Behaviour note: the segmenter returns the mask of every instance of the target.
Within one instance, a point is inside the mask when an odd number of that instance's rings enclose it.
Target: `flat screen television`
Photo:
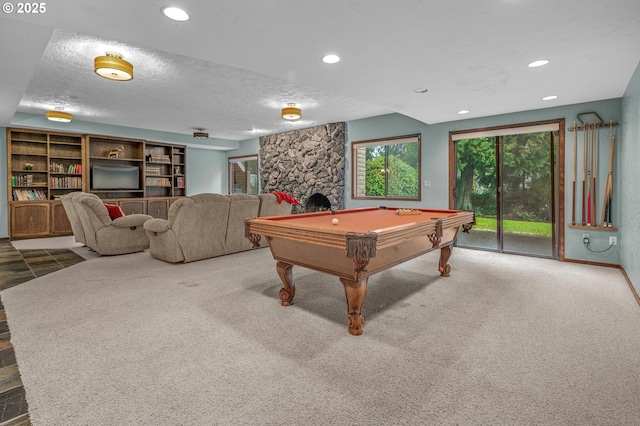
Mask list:
[[[91,188],[94,190],[140,190],[140,185],[139,167],[135,166],[99,165],[98,165],[91,166]]]

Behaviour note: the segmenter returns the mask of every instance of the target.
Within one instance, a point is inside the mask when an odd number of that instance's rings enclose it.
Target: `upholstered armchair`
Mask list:
[[[170,206],[167,219],[153,219],[145,223],[144,227],[150,241],[149,253],[155,258],[168,262],[189,262],[224,255],[230,204],[231,200],[227,195],[205,193],[177,199]]]
[[[245,220],[259,216],[260,199],[256,195],[242,194],[231,194],[227,196],[230,198],[229,216],[225,244],[225,253],[227,254],[250,250],[254,247],[245,236]]]
[[[138,252],[149,248],[149,240],[143,227],[144,223],[153,217],[143,214],[135,214],[119,217],[112,220],[106,207],[101,199],[94,194],[83,193],[72,198],[74,203],[84,231],[85,244],[100,255],[117,255]]]
[[[79,196],[86,195],[86,193],[80,192],[73,192],[65,194],[61,197],[61,201],[66,214],[70,222],[75,241],[84,245],[86,245],[86,239],[85,239],[83,226],[75,206],[75,202],[73,200]]]

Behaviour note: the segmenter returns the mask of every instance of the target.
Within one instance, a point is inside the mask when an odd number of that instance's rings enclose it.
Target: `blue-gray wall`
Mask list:
[[[623,187],[614,188],[614,197],[621,199],[621,258],[620,262],[638,293],[640,293],[640,242],[638,238],[640,234],[640,220],[635,217],[635,213],[640,211],[640,173],[637,168],[640,160],[640,63],[632,78],[622,99],[622,134],[618,146],[618,156],[621,160],[619,170]]]
[[[224,151],[215,151],[191,147],[187,147],[187,172],[186,176],[187,188],[187,195],[192,195],[200,193],[217,193],[224,194],[228,193],[228,174],[227,157]]]

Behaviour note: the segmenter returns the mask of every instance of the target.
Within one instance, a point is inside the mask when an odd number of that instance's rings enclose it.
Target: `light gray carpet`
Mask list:
[[[356,337],[347,334],[345,293],[337,278],[294,266],[297,288],[294,307],[280,307],[277,293],[281,286],[268,248],[176,266],[152,259],[148,253],[90,259],[82,263],[1,292],[34,425],[592,425],[638,425],[640,416],[640,310],[619,270],[461,249],[453,250],[451,278],[441,278],[436,271],[438,251],[371,277],[363,310],[365,316],[364,335]]]

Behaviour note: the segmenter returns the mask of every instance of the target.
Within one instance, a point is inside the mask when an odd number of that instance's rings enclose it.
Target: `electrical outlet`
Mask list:
[[[425,180],[424,183],[424,187],[426,188],[431,187],[431,181],[429,180]]]
[[[589,243],[589,233],[584,233],[583,232],[582,237],[583,244],[588,245]]]
[[[617,237],[615,236],[609,236],[609,244],[611,245],[615,245],[613,246],[617,245]]]

